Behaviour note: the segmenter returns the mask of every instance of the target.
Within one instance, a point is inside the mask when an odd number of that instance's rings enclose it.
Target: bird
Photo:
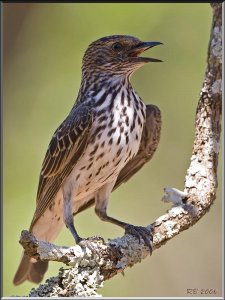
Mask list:
[[[131,76],[137,69],[150,62],[161,62],[161,60],[147,57],[141,57],[140,54],[146,50],[161,44],[161,42],[143,42],[138,38],[128,35],[112,35],[98,39],[90,44],[84,54],[82,62],[82,76],[81,83],[77,98],[68,115],[56,130],[51,139],[43,162],[40,174],[36,200],[36,208],[29,230],[36,238],[51,242],[56,238],[64,225],[69,229],[76,243],[82,245],[87,239],[81,238],[74,226],[74,216],[90,206],[94,205],[96,214],[101,220],[110,222],[123,228],[127,234],[133,235],[140,240],[142,238],[151,251],[151,234],[145,227],[137,226],[115,219],[107,214],[107,206],[111,192],[136,173],[146,162],[150,160],[158,145],[160,136],[161,124],[161,116],[159,108],[154,105],[146,105],[131,85]],[[27,280],[36,283],[41,282],[48,267],[48,262],[34,259],[23,252],[22,258],[13,280],[14,285],[18,285]]]

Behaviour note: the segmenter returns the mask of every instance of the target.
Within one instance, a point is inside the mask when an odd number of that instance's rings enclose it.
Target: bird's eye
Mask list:
[[[122,50],[123,47],[121,43],[117,42],[113,44],[112,47],[113,51],[117,52],[121,50]]]

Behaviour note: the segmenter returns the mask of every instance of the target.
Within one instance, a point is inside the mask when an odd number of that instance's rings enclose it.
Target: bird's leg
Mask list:
[[[95,211],[101,220],[109,222],[119,226],[125,229],[125,234],[130,234],[136,237],[139,241],[140,243],[141,237],[144,241],[144,242],[149,249],[150,250],[150,254],[152,253],[152,249],[151,242],[153,239],[151,232],[147,228],[139,226],[135,226],[116,219],[112,217],[108,216],[106,211],[109,197],[109,195],[113,187],[114,183],[113,184],[110,191],[110,186],[107,184],[96,193],[95,202]]]
[[[73,236],[75,240],[76,244],[78,244],[82,239],[78,234],[76,230],[74,225],[74,221],[72,211],[71,197],[71,193],[67,193],[64,191],[63,190],[64,202],[64,222],[67,228],[69,229]]]
[[[153,239],[153,238],[150,231],[145,227],[132,225],[128,223],[126,223],[111,217],[107,215],[106,210],[101,208],[101,207],[96,206],[95,209],[96,214],[100,217],[101,220],[109,222],[119,226],[125,229],[125,233],[128,234],[130,234],[134,236],[140,241],[141,237],[144,241],[144,242],[149,249],[151,254],[152,251],[152,248],[151,243]]]
[[[75,228],[71,201],[72,197],[71,196],[71,192],[65,192],[65,188],[63,191],[64,201],[64,221],[67,228],[69,229],[73,236],[75,240],[76,244],[78,244],[83,248],[89,248],[93,253],[98,255],[95,248],[92,246],[91,242],[95,241],[95,239],[89,239],[81,238],[78,234]]]

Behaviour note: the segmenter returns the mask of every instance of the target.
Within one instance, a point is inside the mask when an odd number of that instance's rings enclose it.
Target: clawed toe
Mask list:
[[[139,241],[140,244],[141,238],[142,238],[145,244],[149,249],[150,253],[151,256],[152,252],[152,247],[151,242],[153,241],[153,237],[151,233],[148,229],[144,227],[131,225],[127,225],[125,228],[125,232],[126,234],[130,234],[136,237]]]

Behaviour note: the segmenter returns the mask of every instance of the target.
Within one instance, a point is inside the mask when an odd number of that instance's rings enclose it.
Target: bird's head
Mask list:
[[[149,62],[161,62],[161,60],[152,58],[144,57],[140,57],[139,55],[146,50],[155,46],[163,44],[159,42],[143,42],[137,38],[132,36],[122,35],[112,35],[97,40],[90,44],[84,55],[83,60],[83,70],[91,74],[94,73],[98,73],[104,76],[108,74],[113,75],[128,75],[133,73],[137,69],[141,66]]]

